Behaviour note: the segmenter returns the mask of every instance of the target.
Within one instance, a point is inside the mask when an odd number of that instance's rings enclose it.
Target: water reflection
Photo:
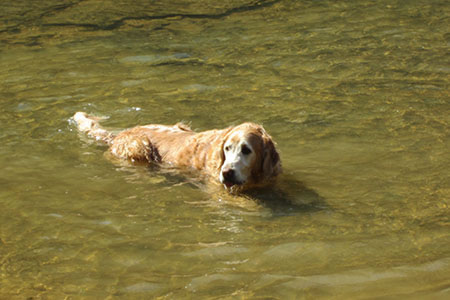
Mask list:
[[[118,159],[106,152],[105,157],[115,165],[119,171],[128,173],[125,177],[127,181],[131,183],[142,182],[148,182],[150,189],[175,189],[183,186],[184,189],[196,189],[205,194],[201,201],[196,200],[190,201],[191,204],[198,205],[204,205],[212,207],[227,205],[238,207],[255,212],[264,209],[269,209],[272,216],[279,216],[306,213],[311,213],[326,209],[328,208],[325,199],[312,189],[306,187],[296,176],[291,173],[282,173],[273,184],[263,187],[247,190],[239,194],[232,194],[227,191],[212,178],[196,170],[187,168],[177,168],[170,166],[132,162],[126,160]]]

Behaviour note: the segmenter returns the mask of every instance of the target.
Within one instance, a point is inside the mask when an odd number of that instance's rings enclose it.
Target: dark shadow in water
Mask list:
[[[122,15],[116,16],[113,14],[107,14],[103,13],[104,18],[103,22],[89,23],[84,22],[82,17],[74,22],[65,22],[45,23],[41,26],[48,27],[78,27],[87,29],[92,31],[99,30],[114,30],[119,28],[124,25],[128,21],[174,20],[181,19],[222,19],[230,16],[234,14],[249,12],[273,6],[281,0],[263,1],[253,1],[249,3],[244,3],[241,5],[235,6],[221,12],[215,13],[177,12],[174,7],[174,12],[163,14],[147,14],[136,16],[129,12],[132,15]],[[52,13],[56,13],[61,10],[64,10],[74,5],[72,4],[67,4],[56,7]]]
[[[279,176],[276,183],[265,187],[252,189],[236,195],[228,193],[221,185],[212,183],[209,177],[193,169],[178,168],[156,164],[151,164],[131,163],[127,161],[119,160],[114,160],[117,166],[126,167],[127,171],[134,173],[140,173],[141,168],[136,168],[140,165],[145,166],[145,171],[140,175],[149,176],[163,176],[164,180],[153,184],[162,188],[181,186],[189,186],[194,189],[199,189],[208,194],[212,205],[216,202],[221,202],[221,205],[227,205],[240,207],[247,210],[255,210],[257,207],[269,209],[273,216],[282,216],[306,213],[312,213],[328,209],[325,199],[319,195],[316,191],[305,186],[305,184],[293,175],[285,173]]]
[[[270,209],[274,216],[281,216],[305,213],[312,213],[328,209],[325,199],[312,189],[306,187],[302,181],[298,180],[295,176],[287,174],[282,174],[277,180],[275,184],[260,188],[249,190],[237,195],[231,195],[220,186],[211,187],[212,183],[198,172],[194,170],[184,170],[169,168],[162,168],[158,166],[151,167],[151,172],[157,172],[165,176],[166,180],[165,185],[187,184],[195,188],[199,188],[206,193],[212,194],[211,202],[220,199],[225,201],[231,205],[237,205],[244,208],[248,208],[243,202],[252,202],[258,206]]]
[[[320,196],[317,192],[305,186],[304,183],[292,175],[286,174],[282,174],[278,179],[276,183],[272,186],[246,191],[245,196],[265,207],[271,209],[275,216],[279,216],[303,213],[311,213],[327,209],[328,207],[324,198]]]

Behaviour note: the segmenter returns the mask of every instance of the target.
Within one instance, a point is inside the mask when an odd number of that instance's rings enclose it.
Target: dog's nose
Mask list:
[[[227,169],[222,172],[223,178],[226,180],[224,181],[233,182],[235,181],[235,171],[232,169]]]

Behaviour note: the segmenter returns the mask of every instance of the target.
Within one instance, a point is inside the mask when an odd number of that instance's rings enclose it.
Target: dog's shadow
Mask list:
[[[269,210],[272,216],[282,216],[318,212],[329,208],[324,198],[311,188],[306,187],[304,183],[293,175],[287,174],[282,174],[274,183],[267,186],[247,190],[238,194],[230,194],[220,185],[211,186],[211,181],[197,180],[191,178],[189,181],[192,185],[204,191],[211,196],[212,205],[218,201],[223,204],[235,207],[239,207],[248,211],[259,211],[262,209]],[[186,179],[188,177],[182,176]]]
[[[212,183],[210,178],[194,170],[176,168],[152,164],[150,165],[142,165],[139,163],[132,163],[114,159],[115,165],[118,166],[131,173],[128,178],[132,181],[142,181],[142,178],[149,177],[154,178],[150,182],[161,188],[175,188],[180,186],[189,187],[202,190],[206,195],[205,200],[209,198],[209,202],[208,206],[221,206],[225,205],[235,207],[240,207],[248,211],[258,211],[262,208],[269,209],[274,216],[280,216],[307,213],[312,213],[324,210],[328,207],[324,198],[319,195],[316,191],[305,186],[303,182],[293,175],[284,173],[280,175],[276,182],[268,186],[253,189],[245,191],[239,194],[231,194],[224,189],[221,185]],[[145,168],[139,168],[140,165]]]
[[[312,213],[327,209],[327,205],[325,199],[319,195],[316,191],[305,186],[304,183],[292,175],[282,174],[275,184],[262,188],[246,191],[244,197],[248,198],[249,200],[254,201],[260,205],[271,210],[274,215],[286,215],[306,213]]]

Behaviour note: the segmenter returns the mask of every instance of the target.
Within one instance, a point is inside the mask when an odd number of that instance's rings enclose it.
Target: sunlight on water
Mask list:
[[[401,297],[444,299],[449,297],[450,248],[449,221],[449,105],[448,6],[442,1],[392,2],[388,1],[344,3],[329,1],[235,1],[218,4],[213,1],[181,1],[171,4],[143,1],[104,1],[100,10],[96,1],[50,1],[40,2],[22,1],[0,4],[0,58],[1,100],[0,195],[0,298],[198,298],[366,298]],[[103,124],[114,131],[139,124],[188,122],[196,130],[216,129],[247,121],[262,123],[278,144],[284,169],[276,187],[236,197],[206,185],[195,172],[152,166],[135,166],[105,157],[106,147],[77,132],[70,118],[78,110],[104,116]]]

